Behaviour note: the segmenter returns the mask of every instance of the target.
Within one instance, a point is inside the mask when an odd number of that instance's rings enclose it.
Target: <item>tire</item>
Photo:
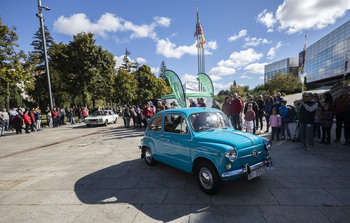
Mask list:
[[[91,127],[91,125],[89,124],[87,124],[86,127]]]
[[[152,153],[150,149],[151,148],[146,147],[143,151],[143,156],[145,161],[148,166],[154,166],[156,164],[156,160],[153,159]]]
[[[114,119],[114,124],[118,123],[117,122],[117,118]]]
[[[108,120],[106,120],[104,124],[104,126],[107,126],[108,124]]]
[[[197,175],[197,181],[201,189],[207,194],[212,195],[220,191],[222,187],[222,181],[218,173],[216,168],[213,164],[208,161],[204,161],[199,164],[197,168],[196,177]]]

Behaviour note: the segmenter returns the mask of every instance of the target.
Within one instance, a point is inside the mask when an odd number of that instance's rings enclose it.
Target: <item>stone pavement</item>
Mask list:
[[[318,149],[310,152],[297,149],[295,143],[284,141],[275,142],[271,151],[274,159],[275,168],[259,178],[249,181],[242,179],[224,183],[222,192],[210,197],[201,191],[194,176],[163,164],[148,167],[140,157],[138,146],[144,131],[121,128],[122,123],[120,119],[117,123],[106,127],[86,128],[84,124],[70,125],[26,135],[12,135],[0,138],[0,222],[148,222],[275,222],[350,222],[350,147],[340,144],[322,145],[316,143]]]

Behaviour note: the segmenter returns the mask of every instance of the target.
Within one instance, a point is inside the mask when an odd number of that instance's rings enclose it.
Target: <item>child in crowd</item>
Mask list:
[[[245,119],[244,127],[246,128],[246,132],[253,133],[254,124],[253,120],[255,119],[255,112],[252,110],[253,106],[250,102],[248,105],[248,108],[245,114],[244,120]]]
[[[271,140],[275,140],[274,139],[275,134],[277,138],[277,141],[279,141],[279,130],[282,124],[282,121],[280,116],[277,111],[277,110],[276,106],[272,111],[272,115],[270,115],[269,125],[271,126],[272,130],[272,135]]]
[[[322,129],[322,141],[321,139],[320,143],[330,144],[331,136],[331,130],[333,122],[334,115],[330,108],[329,104],[324,104],[323,108],[319,117],[320,117],[320,122]]]

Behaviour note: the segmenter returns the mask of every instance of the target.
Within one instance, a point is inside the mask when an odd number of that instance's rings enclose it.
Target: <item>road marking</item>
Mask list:
[[[0,160],[1,159],[17,155],[29,152],[36,150],[45,148],[51,146],[56,145],[61,143],[70,141],[76,139],[92,135],[100,133],[106,131],[106,130],[102,131],[99,131],[87,134],[80,136],[70,138],[60,141],[48,144],[41,146],[36,147],[24,150],[12,153],[6,155],[0,156]]]

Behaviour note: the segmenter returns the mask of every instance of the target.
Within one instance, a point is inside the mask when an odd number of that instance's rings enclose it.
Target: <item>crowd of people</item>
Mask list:
[[[263,128],[267,134],[271,131],[271,140],[284,140],[296,142],[301,142],[300,148],[308,150],[315,150],[315,138],[320,143],[331,144],[331,131],[333,124],[334,116],[336,120],[336,135],[333,143],[339,143],[341,139],[342,129],[344,129],[344,144],[350,144],[350,99],[348,90],[345,88],[341,90],[341,95],[334,100],[330,93],[324,93],[322,101],[318,94],[314,94],[307,92],[303,92],[301,100],[297,100],[293,102],[293,106],[287,104],[287,102],[278,91],[275,96],[265,96],[259,95],[256,100],[250,95],[245,103],[237,93],[226,97],[221,109],[217,100],[212,107],[222,110],[231,122],[234,128],[238,130],[243,130],[255,134],[263,133]],[[3,110],[0,114],[0,135],[3,136],[5,131],[16,130],[16,134],[21,134],[24,125],[25,133],[28,133],[42,130],[41,122],[42,118],[42,113],[39,107],[35,108],[25,109],[19,108],[13,108],[9,111]],[[154,114],[163,110],[168,109],[161,101],[157,101],[155,106],[151,101],[139,106],[133,105],[119,106],[113,111],[123,118],[124,123],[124,127],[129,128],[132,119],[134,129],[146,129],[149,121]],[[89,110],[85,107],[75,107],[69,108],[57,107],[51,110],[48,107],[45,111],[47,126],[55,128],[65,124],[65,116],[69,124],[75,124],[76,120],[80,123],[83,119],[89,115]],[[197,101],[189,98],[189,107],[205,107],[207,106],[203,98],[198,98]],[[177,108],[176,100],[170,104],[170,108]],[[295,125],[293,136],[290,130],[290,123]],[[108,110],[113,110],[109,106]]]
[[[226,97],[221,109],[230,120],[234,128],[240,130],[245,130],[253,134],[262,133],[264,125],[263,117],[265,117],[266,129],[265,133],[269,132],[271,126],[271,140],[301,141],[301,145],[298,148],[309,150],[315,150],[315,138],[320,143],[331,144],[331,133],[334,117],[336,118],[336,136],[333,142],[340,143],[342,129],[344,129],[344,144],[350,145],[350,99],[347,88],[341,89],[341,95],[334,100],[331,94],[327,92],[323,96],[323,100],[320,100],[319,95],[306,92],[302,93],[302,99],[293,102],[293,106],[287,105],[287,101],[281,95],[278,91],[275,96],[264,96],[260,95],[255,101],[253,96],[248,96],[247,102],[243,103],[242,99],[235,93],[230,97]],[[293,137],[289,128],[290,123],[295,124],[295,129]]]
[[[27,134],[38,131],[42,131],[42,112],[39,106],[35,108],[29,108],[23,109],[22,107],[14,108],[8,111],[4,108],[0,114],[0,136],[4,136],[6,131],[16,131],[16,134],[22,134],[23,128]],[[85,107],[78,108],[74,107],[70,108],[58,107],[53,108],[52,111],[48,106],[44,114],[46,114],[46,122],[48,127],[55,128],[59,127],[63,125],[68,122],[75,125],[75,118],[80,123],[84,118],[88,116],[89,110]],[[67,119],[65,122],[65,117]]]

